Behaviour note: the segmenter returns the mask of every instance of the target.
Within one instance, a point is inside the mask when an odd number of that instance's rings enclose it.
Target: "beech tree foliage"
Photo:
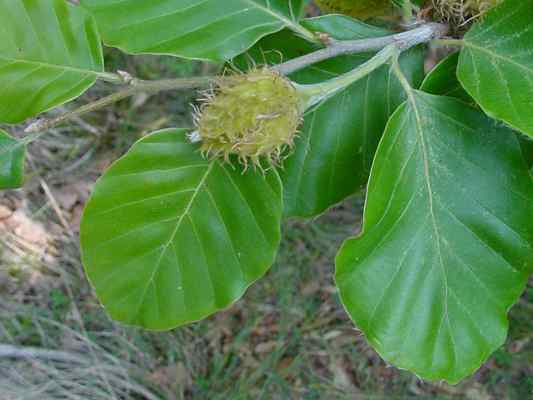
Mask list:
[[[384,360],[426,379],[456,383],[473,373],[506,340],[509,310],[523,292],[533,266],[533,0],[476,1],[456,15],[450,1],[361,1],[357,8],[346,1],[320,1],[324,15],[305,18],[305,0],[182,0],[134,1],[82,0],[76,5],[64,0],[0,0],[0,124],[0,189],[17,188],[23,184],[25,147],[33,140],[46,140],[45,131],[58,124],[137,93],[202,88],[191,125],[146,134],[97,181],[82,218],[80,238],[83,264],[100,302],[115,320],[153,330],[167,330],[205,318],[237,301],[251,284],[264,275],[275,260],[283,218],[312,218],[366,187],[362,233],[346,240],[335,259],[335,280],[345,311]],[[149,82],[105,69],[102,53],[103,44],[131,54],[150,54],[227,63],[225,75]],[[99,79],[118,86],[116,94],[50,119],[36,117],[81,95]],[[448,54],[428,73],[423,68],[430,47],[447,49]],[[26,137],[13,137],[7,125],[26,122]]]

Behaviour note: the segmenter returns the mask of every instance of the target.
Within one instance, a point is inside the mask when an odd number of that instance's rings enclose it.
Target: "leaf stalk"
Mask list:
[[[303,85],[295,84],[297,90],[304,99],[305,103],[305,110],[321,102],[326,100],[355,82],[369,74],[389,61],[392,57],[396,55],[398,51],[395,45],[389,45],[383,49],[368,61],[348,72],[330,80],[316,84]]]

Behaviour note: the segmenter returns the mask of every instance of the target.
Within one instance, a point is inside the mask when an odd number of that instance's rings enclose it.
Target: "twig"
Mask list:
[[[49,200],[51,205],[59,220],[68,234],[71,238],[75,238],[74,234],[71,227],[64,216],[50,188],[46,182],[41,178],[39,181],[42,188]]]
[[[394,44],[400,52],[418,44],[442,37],[447,33],[448,29],[446,25],[435,23],[428,23],[412,30],[384,37],[357,40],[333,41],[330,46],[272,67],[282,75],[287,75],[321,61],[342,55],[377,51]],[[196,88],[207,85],[214,77],[199,77],[195,78],[149,81],[140,81],[133,78],[122,81],[129,82],[131,86],[113,94],[69,112],[62,114],[55,118],[38,120],[27,127],[24,133],[39,134],[34,137],[26,140],[27,143],[39,138],[41,133],[65,121],[105,107],[140,92],[156,93],[161,91]]]
[[[357,40],[333,41],[331,45],[325,48],[294,59],[278,65],[279,66],[272,67],[284,76],[308,66],[337,56],[357,53],[378,51],[392,44],[396,45],[399,51],[401,51],[419,44],[427,42],[433,39],[439,38],[447,34],[449,28],[445,25],[436,23],[428,23],[417,28],[404,32],[388,36]]]
[[[38,120],[31,124],[25,129],[25,133],[33,134],[45,131],[61,123],[74,117],[79,117],[90,112],[98,110],[140,92],[155,93],[165,90],[170,90],[187,89],[199,87],[207,85],[212,77],[198,77],[194,78],[147,81],[133,81],[129,87],[96,101],[80,107],[72,111],[66,112],[54,118]]]

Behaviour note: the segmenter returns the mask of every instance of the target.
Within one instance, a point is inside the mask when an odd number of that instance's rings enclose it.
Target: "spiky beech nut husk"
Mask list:
[[[302,118],[304,104],[290,80],[267,68],[257,68],[245,73],[234,73],[220,78],[212,89],[205,93],[200,106],[196,109],[195,118],[198,139],[201,140],[201,151],[210,156],[223,156],[226,161],[230,155],[236,155],[243,164],[247,165],[250,161],[255,165],[261,166],[264,159],[268,164],[278,164],[283,156],[285,148],[291,147]]]
[[[361,19],[366,19],[374,17],[383,16],[388,14],[392,8],[391,1],[389,0],[317,0],[315,1],[322,11],[334,13],[340,13]]]
[[[468,21],[480,16],[490,9],[501,3],[504,0],[433,0],[434,6],[443,19],[460,23]]]

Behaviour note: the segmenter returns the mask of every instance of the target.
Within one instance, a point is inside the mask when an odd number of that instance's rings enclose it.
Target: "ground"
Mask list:
[[[133,142],[146,133],[165,127],[190,126],[190,103],[197,95],[193,92],[174,92],[150,97],[141,95],[53,130],[41,141],[32,144],[29,152],[27,181],[24,189],[0,193],[0,345],[0,399],[355,399],[527,399],[533,391],[533,280],[519,302],[510,312],[510,334],[508,340],[473,377],[456,386],[420,381],[416,376],[387,365],[366,343],[364,337],[348,318],[341,305],[333,282],[334,256],[344,237],[357,233],[361,222],[363,192],[357,195],[313,221],[292,220],[284,223],[282,245],[276,262],[266,277],[249,289],[244,298],[228,309],[204,321],[164,333],[154,333],[124,326],[110,320],[96,299],[83,273],[78,246],[78,227],[82,209],[95,180],[111,162],[126,151]],[[218,70],[217,66],[165,58],[127,57],[108,50],[108,69],[123,69],[145,79],[205,74]],[[110,84],[98,84],[76,103],[81,104],[112,92]],[[23,350],[33,353],[33,359],[7,357]]]

